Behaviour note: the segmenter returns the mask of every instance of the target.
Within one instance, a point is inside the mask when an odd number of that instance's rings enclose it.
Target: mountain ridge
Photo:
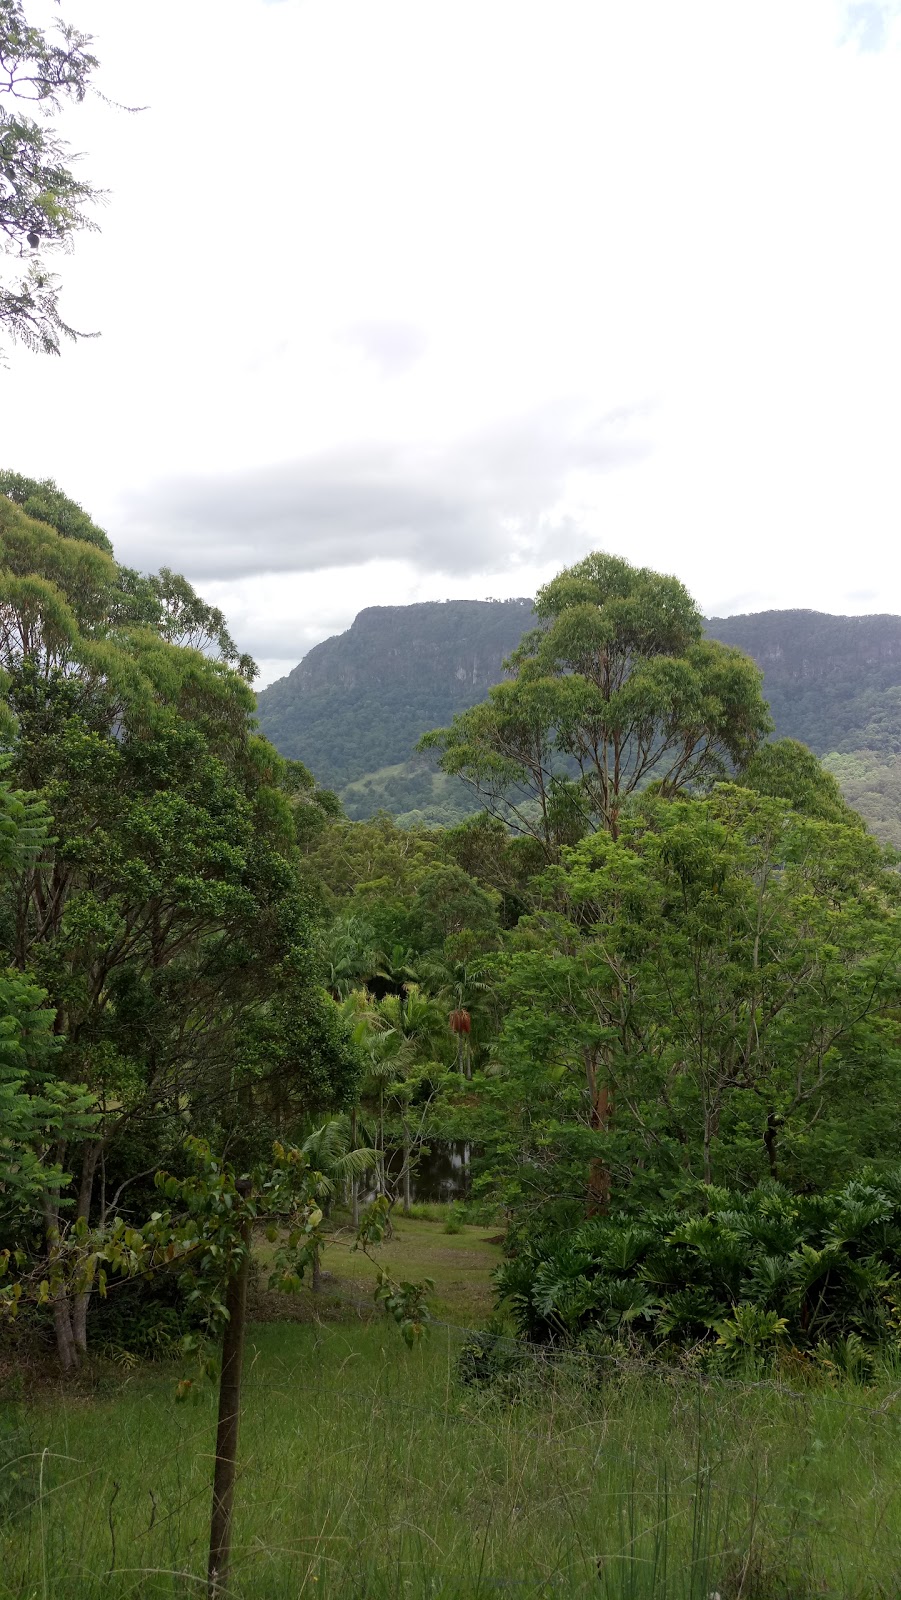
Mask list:
[[[303,760],[320,782],[339,791],[349,816],[365,816],[382,807],[410,821],[456,821],[476,804],[461,782],[436,773],[433,757],[414,753],[419,735],[487,696],[490,686],[503,678],[503,662],[535,619],[530,598],[510,600],[448,600],[363,608],[348,629],[315,645],[290,673],[258,694],[260,728],[285,755]],[[881,836],[901,845],[901,762],[896,775],[893,763],[901,757],[901,616],[886,613],[846,616],[795,607],[704,619],[707,635],[751,654],[761,668],[778,736],[796,737],[829,760],[841,781],[852,784],[855,803]],[[867,798],[873,785],[880,799],[868,809]]]

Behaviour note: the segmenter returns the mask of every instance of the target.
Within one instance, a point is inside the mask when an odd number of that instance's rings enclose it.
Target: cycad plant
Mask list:
[[[773,1354],[781,1347],[845,1369],[847,1349],[901,1352],[901,1169],[892,1173],[856,1178],[838,1191],[802,1197],[769,1180],[746,1194],[702,1185],[688,1208],[645,1213],[640,1220],[593,1218],[575,1230],[518,1240],[517,1254],[500,1269],[497,1282],[525,1334],[539,1340],[572,1338],[591,1331],[652,1349],[695,1347],[729,1358]]]

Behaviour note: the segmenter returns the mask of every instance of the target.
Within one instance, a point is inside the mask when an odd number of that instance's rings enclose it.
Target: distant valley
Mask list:
[[[349,817],[362,818],[384,808],[406,822],[452,824],[477,807],[463,783],[436,772],[433,758],[414,752],[419,735],[486,697],[489,687],[503,678],[503,663],[533,621],[531,599],[503,601],[447,601],[364,609],[347,631],[316,645],[290,674],[259,693],[259,725],[284,755],[304,761],[321,783],[338,791]],[[777,735],[798,738],[811,747],[837,776],[847,797],[880,838],[901,848],[901,617],[890,615],[842,617],[806,610],[775,610],[706,621],[709,635],[748,652],[762,668]]]

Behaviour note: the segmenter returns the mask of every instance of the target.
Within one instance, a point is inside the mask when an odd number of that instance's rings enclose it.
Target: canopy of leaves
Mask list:
[[[746,763],[771,725],[754,663],[739,652],[704,639],[701,615],[679,580],[633,567],[619,558],[596,553],[562,574],[539,592],[534,609],[544,626],[527,635],[509,662],[513,680],[493,687],[486,702],[457,716],[450,727],[424,736],[422,747],[440,749],[443,770],[462,776],[476,788],[486,805],[517,829],[538,839],[549,854],[598,827],[615,835],[628,800],[653,781],[666,795],[702,788]]]
[[[52,479],[34,480],[9,470],[2,470],[0,474],[0,493],[21,507],[29,517],[53,527],[62,536],[90,543],[111,554],[112,546],[107,534],[97,526],[79,504],[61,492]]]
[[[705,801],[648,801],[615,841],[602,833],[584,841],[540,881],[544,901],[510,936],[501,969],[506,1018],[497,1051],[506,1071],[493,1091],[506,1111],[510,1148],[519,1152],[509,1171],[510,1193],[545,1207],[583,1209],[598,1162],[611,1178],[617,1206],[641,1207],[698,1179],[752,1183],[768,1172],[800,1185],[845,1177],[862,1159],[888,1156],[893,1144],[899,1042],[896,1015],[901,947],[897,877],[883,866],[877,846],[860,828],[802,816],[786,803],[726,785]]]
[[[87,1085],[99,1110],[96,1132],[67,1154],[81,1166],[78,1205],[88,1215],[99,1153],[115,1175],[120,1144],[138,1128],[155,1127],[158,1153],[183,1137],[185,1120],[221,1135],[260,1107],[260,1131],[282,1103],[307,1112],[343,1103],[352,1095],[358,1064],[337,1009],[322,988],[313,916],[298,882],[297,776],[255,731],[253,694],[232,652],[221,615],[201,601],[181,578],[167,572],[139,587],[95,544],[66,536],[0,497],[0,655],[10,713],[8,769],[13,781],[39,797],[52,822],[30,854],[19,851],[0,899],[2,958],[42,986],[54,1042],[53,1069],[59,1082]]]

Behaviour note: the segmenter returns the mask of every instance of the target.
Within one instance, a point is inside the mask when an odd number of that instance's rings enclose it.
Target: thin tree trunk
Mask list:
[[[89,1223],[95,1177],[102,1146],[98,1143],[86,1148],[84,1152],[77,1210],[77,1217]],[[90,1293],[86,1291],[75,1295],[72,1303],[71,1324],[74,1341],[81,1355],[87,1355],[87,1321],[90,1302]]]
[[[74,1336],[69,1300],[65,1288],[59,1288],[53,1299],[53,1316],[58,1355],[63,1373],[68,1375],[79,1367],[79,1352]]]
[[[354,1174],[351,1181],[352,1224],[355,1229],[359,1228],[360,1214],[359,1181],[358,1175]],[[358,1141],[358,1107],[354,1105],[351,1112],[351,1149],[356,1150]]]
[[[767,1115],[767,1121],[763,1141],[768,1161],[769,1173],[774,1180],[778,1178],[777,1149],[778,1125],[775,1113],[771,1109]]]
[[[612,1115],[613,1097],[606,1084],[598,1085],[597,1061],[593,1052],[586,1052],[586,1070],[589,1099],[589,1124],[592,1130],[603,1133],[608,1130]],[[594,1158],[590,1163],[587,1202],[587,1212],[589,1216],[604,1213],[609,1209],[611,1186],[609,1167],[601,1156]]]
[[[317,1245],[313,1255],[311,1279],[311,1288],[314,1293],[319,1293],[321,1289],[321,1283],[322,1275],[320,1253]]]
[[[58,1357],[62,1371],[67,1375],[76,1370],[79,1364],[79,1353],[73,1333],[70,1299],[65,1284],[61,1283],[52,1297],[52,1310]],[[50,1195],[45,1193],[42,1201],[45,1223],[45,1234],[50,1257],[58,1240],[58,1213]]]
[[[216,1450],[210,1534],[208,1577],[209,1600],[218,1600],[225,1595],[228,1584],[232,1519],[240,1414],[240,1397],[245,1333],[247,1289],[250,1252],[250,1223],[245,1220],[241,1232],[244,1254],[237,1274],[229,1279],[226,1296],[227,1321],[223,1337]]]
[[[403,1214],[409,1217],[411,1206],[411,1147],[409,1139],[405,1139],[403,1153],[404,1166],[403,1171]]]

